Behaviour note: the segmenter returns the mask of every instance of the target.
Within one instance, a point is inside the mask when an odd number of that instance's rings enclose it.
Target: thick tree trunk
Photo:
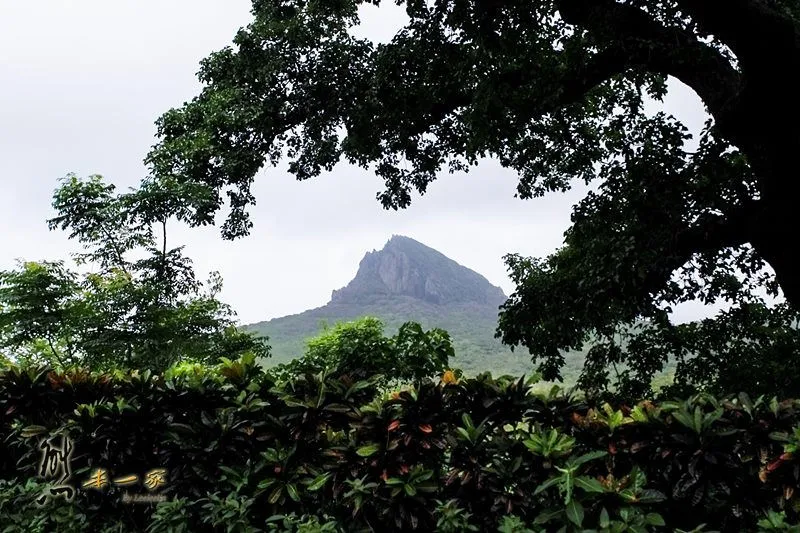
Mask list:
[[[769,178],[762,181],[760,191],[761,214],[751,235],[751,243],[764,260],[772,267],[786,299],[796,310],[800,311],[800,178],[797,174],[797,167],[795,159],[800,152],[800,137],[796,132],[784,130],[773,123],[773,135],[765,135],[767,143],[766,157],[757,162],[756,167],[761,166],[764,172]],[[787,105],[787,114],[794,125],[800,118],[797,106]],[[767,165],[758,165],[762,162],[767,162]]]
[[[793,21],[766,8],[758,2],[735,0],[739,4],[754,10],[753,16],[759,19],[750,32],[739,35],[734,30],[727,43],[736,50],[743,72],[741,89],[735,98],[728,103],[724,112],[715,116],[720,131],[745,154],[758,182],[759,214],[745,231],[749,241],[765,261],[772,267],[785,298],[796,310],[800,311],[800,200],[800,176],[798,172],[797,158],[800,153],[800,101],[797,97],[800,92],[800,30]],[[723,29],[735,30],[738,26],[725,19],[725,13],[719,13],[717,21]]]
[[[786,299],[796,310],[800,310],[800,251],[797,246],[800,236],[796,233],[792,235],[777,235],[773,238],[757,241],[753,243],[755,249],[768,264],[772,267],[776,274],[776,278]]]
[[[777,281],[786,299],[796,310],[800,311],[800,176],[797,177],[796,166],[793,160],[796,154],[800,153],[800,141],[794,133],[786,132],[782,138],[765,135],[768,148],[766,157],[752,159],[753,166],[760,175],[768,175],[767,179],[760,179],[759,214],[747,230],[750,243],[759,254],[775,271]]]
[[[796,310],[800,311],[800,180],[795,159],[800,152],[800,136],[794,131],[789,131],[773,119],[770,123],[761,125],[764,131],[762,149],[759,154],[751,159],[751,164],[760,176],[765,176],[760,180],[760,214],[754,222],[754,227],[750,228],[750,241],[754,248],[776,273],[776,278],[786,299]],[[794,125],[800,119],[800,111],[796,105],[787,100],[784,115]],[[773,112],[772,117],[780,116]]]

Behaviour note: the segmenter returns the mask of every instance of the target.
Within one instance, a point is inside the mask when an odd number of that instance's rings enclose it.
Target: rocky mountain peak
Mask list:
[[[481,275],[461,265],[435,250],[409,237],[394,235],[381,250],[368,252],[361,261],[356,276],[347,286],[332,293],[331,303],[360,303],[384,295],[404,295],[434,304],[469,303],[498,306],[507,299],[500,288],[492,285]]]

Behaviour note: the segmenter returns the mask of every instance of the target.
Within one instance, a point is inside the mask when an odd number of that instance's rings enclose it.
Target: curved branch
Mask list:
[[[692,88],[707,106],[712,115],[719,120],[734,100],[741,88],[740,74],[735,70],[728,60],[712,47],[698,40],[696,36],[678,27],[667,27],[656,21],[648,14],[635,7],[620,4],[612,0],[558,0],[556,4],[563,19],[567,22],[585,29],[598,39],[609,43],[608,48],[598,54],[586,68],[605,78],[633,67],[641,67],[657,73],[673,76]]]
[[[797,47],[800,32],[797,23],[787,16],[771,8],[764,1],[748,0],[677,0],[679,8],[694,19],[703,32],[714,35],[731,48],[746,71],[751,69],[764,71],[772,61],[764,61],[771,57],[785,65],[787,51]]]
[[[683,254],[699,253],[718,250],[724,248],[740,246],[751,241],[750,229],[752,222],[758,211],[756,201],[750,206],[741,208],[739,211],[727,216],[709,215],[700,219],[691,227],[679,235],[676,241],[676,251]]]
[[[758,216],[759,208],[758,202],[754,202],[726,216],[716,215],[708,215],[697,220],[693,225],[677,234],[671,246],[664,251],[663,262],[658,270],[649,272],[647,285],[656,286],[666,282],[674,271],[678,269],[689,261],[693,255],[716,251],[720,249],[738,247],[750,242],[752,238],[751,231],[753,220]]]

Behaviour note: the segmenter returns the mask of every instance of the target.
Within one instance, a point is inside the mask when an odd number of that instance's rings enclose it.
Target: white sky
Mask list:
[[[136,185],[146,170],[141,162],[154,141],[154,122],[163,112],[193,97],[201,88],[195,77],[200,59],[230,43],[237,29],[250,22],[250,0],[0,0],[0,228],[0,269],[13,267],[15,259],[38,260],[65,258],[74,247],[61,232],[48,232],[45,220],[52,215],[51,196],[59,178],[72,171],[82,176],[99,173],[122,189]],[[489,160],[467,175],[444,175],[405,211],[384,211],[375,197],[383,184],[368,172],[342,164],[318,179],[299,183],[282,170],[264,170],[254,189],[259,204],[253,210],[254,229],[250,237],[232,242],[222,241],[216,228],[193,229],[172,227],[172,245],[185,243],[200,275],[219,269],[225,281],[222,299],[234,306],[244,324],[295,313],[327,303],[332,290],[342,287],[354,276],[364,252],[382,247],[393,233],[413,237],[480,273],[509,294],[514,291],[501,256],[510,252],[533,256],[547,255],[559,246],[580,191],[528,201],[514,199],[516,177]],[[380,8],[365,7],[360,34],[384,41],[405,15],[392,2]],[[696,131],[705,121],[701,104],[687,88],[677,85],[666,106]],[[685,319],[700,312],[694,307],[681,313]]]

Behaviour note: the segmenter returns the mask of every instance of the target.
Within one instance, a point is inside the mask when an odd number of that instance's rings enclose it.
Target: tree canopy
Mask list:
[[[414,190],[422,194],[441,171],[465,171],[490,156],[519,174],[518,196],[524,199],[569,189],[578,179],[592,184],[592,191],[576,205],[563,248],[544,259],[506,258],[517,289],[503,308],[499,331],[507,344],[528,347],[548,378],[558,377],[562,349],[579,347],[591,335],[602,340],[589,355],[583,385],[604,388],[614,367],[618,385],[630,393],[640,393],[668,359],[677,359],[679,380],[707,386],[735,376],[752,376],[749,390],[798,390],[788,367],[798,369],[797,309],[800,305],[800,264],[795,253],[800,181],[793,177],[800,133],[794,126],[800,117],[800,3],[793,0],[405,0],[407,23],[384,45],[353,36],[361,1],[253,0],[253,22],[236,34],[232,45],[205,58],[199,76],[205,87],[195,99],[163,115],[157,123],[160,140],[148,157],[150,187],[166,182],[183,188],[180,218],[196,225],[212,224],[227,192],[230,213],[221,230],[226,239],[248,234],[252,182],[261,168],[288,158],[290,172],[301,180],[317,176],[342,160],[374,171],[386,184],[377,197],[386,209],[408,207]],[[645,112],[647,99],[663,100],[670,76],[691,88],[704,103],[709,118],[693,149],[688,146],[690,131],[673,115]],[[676,326],[668,320],[673,307],[687,301],[728,302],[733,307],[710,321]],[[759,361],[780,361],[784,371],[768,372]],[[783,293],[787,304],[767,305],[765,297]]]
[[[236,328],[233,311],[217,299],[222,279],[214,272],[206,284],[197,279],[189,258],[182,253],[183,247],[168,248],[166,227],[169,216],[162,210],[168,205],[163,196],[153,200],[154,190],[145,188],[121,194],[99,176],[82,179],[69,174],[54,194],[53,206],[58,214],[49,221],[51,229],[62,228],[84,246],[84,252],[75,255],[76,264],[89,268],[87,273],[68,268],[63,261],[21,262],[16,269],[0,272],[0,348],[19,360],[51,364],[55,369],[78,365],[98,370],[139,368],[161,371],[180,361],[189,360],[212,363],[225,356],[236,357],[245,353],[266,358],[270,353],[263,340]]]
[[[345,375],[354,380],[370,379],[382,386],[431,378],[447,370],[449,359],[455,355],[448,332],[436,328],[426,331],[418,323],[408,322],[403,324],[396,335],[387,338],[384,333],[384,325],[379,319],[372,317],[363,317],[354,321],[339,323],[307,341],[307,348],[302,357],[272,369],[270,374],[282,379],[304,374],[324,372],[336,375]]]

